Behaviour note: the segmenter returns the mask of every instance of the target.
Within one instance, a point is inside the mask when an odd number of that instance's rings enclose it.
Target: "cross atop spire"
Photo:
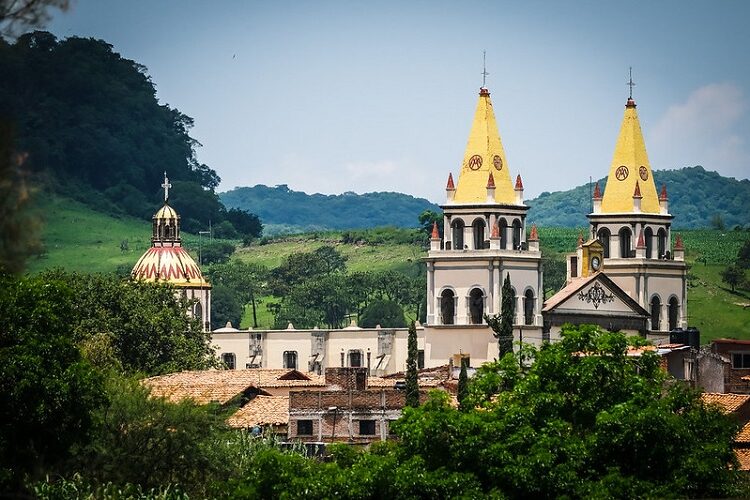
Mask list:
[[[164,188],[164,198],[165,204],[168,200],[168,194],[169,190],[172,186],[167,176],[166,171],[164,173],[164,183],[160,185],[162,186],[160,187]]]
[[[486,88],[486,78],[489,74],[486,70],[486,50],[484,50],[483,53],[483,70],[482,74],[483,78],[482,88]]]
[[[632,100],[633,98],[633,87],[637,85],[633,82],[632,75],[632,67],[630,67],[629,70],[629,82],[626,84],[628,85],[630,90],[629,93],[629,99]]]

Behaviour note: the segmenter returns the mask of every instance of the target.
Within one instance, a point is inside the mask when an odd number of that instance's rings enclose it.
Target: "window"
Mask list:
[[[484,249],[485,229],[485,222],[481,219],[477,219],[472,223],[474,249]]]
[[[678,313],[679,305],[678,301],[676,297],[672,297],[669,301],[668,311],[669,327],[669,331],[673,330],[677,328],[678,320]]]
[[[570,259],[570,273],[572,278],[574,278],[578,276],[577,272],[578,260],[577,256],[571,256]]]
[[[200,302],[196,302],[193,308],[193,318],[200,319],[202,319],[202,306]]]
[[[532,290],[526,290],[524,298],[524,317],[526,325],[532,325],[534,320],[534,295]]]
[[[418,352],[417,365],[418,369],[423,369],[425,366],[425,359],[424,350],[418,350]]]
[[[359,435],[364,435],[368,436],[375,435],[375,420],[359,420]]]
[[[657,233],[657,251],[658,253],[657,258],[664,259],[667,252],[667,235],[666,231],[661,227]]]
[[[464,224],[462,220],[458,219],[452,225],[453,247],[456,250],[463,250],[464,246]]]
[[[651,330],[655,331],[660,330],[660,320],[661,304],[659,296],[654,296],[652,300],[651,307]]]
[[[732,353],[732,368],[739,369],[750,369],[750,353]]]
[[[221,357],[222,362],[226,367],[227,369],[234,370],[236,366],[236,357],[234,353],[223,353]]]
[[[644,232],[645,243],[646,247],[646,258],[651,259],[653,251],[653,232],[651,228],[647,227]]]
[[[500,237],[500,245],[501,249],[507,249],[507,229],[508,225],[506,220],[502,217],[498,222]]]
[[[297,351],[285,351],[283,354],[283,367],[286,369],[292,369],[297,370]]]
[[[513,221],[513,249],[518,251],[521,247],[521,222],[517,219]]]
[[[481,289],[475,288],[470,292],[469,301],[469,311],[471,324],[480,324],[483,322],[484,302],[484,295]]]
[[[623,227],[619,232],[620,254],[620,258],[631,258],[631,243],[632,235],[631,230],[627,227]]]
[[[455,297],[453,291],[449,289],[445,289],[441,294],[441,324],[449,325],[450,324],[454,324],[455,308]]]
[[[362,367],[362,352],[359,350],[350,350],[348,354],[349,358],[349,367]]]
[[[611,234],[608,228],[601,228],[598,232],[598,241],[602,244],[603,248],[603,254],[604,258],[610,258],[610,238]]]
[[[313,420],[297,420],[297,435],[304,436],[311,436],[313,433]]]

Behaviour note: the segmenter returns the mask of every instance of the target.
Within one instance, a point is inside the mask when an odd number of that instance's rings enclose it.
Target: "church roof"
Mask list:
[[[597,297],[583,292],[584,288],[591,284],[593,288],[599,288],[603,285],[603,294],[599,294],[599,299],[603,299],[601,303],[612,302],[616,299],[622,304],[622,313],[640,316],[650,316],[648,312],[636,301],[633,299],[603,272],[598,272],[586,277],[574,278],[564,287],[554,295],[545,301],[543,307],[543,312],[550,312],[562,305],[572,298],[578,296],[579,300],[589,302],[593,299],[596,310],[600,307],[596,303]],[[612,293],[607,295],[607,290]]]
[[[632,99],[628,99],[614,153],[602,201],[601,213],[628,213],[633,211],[633,197],[637,184],[642,195],[641,212],[646,213],[660,213],[659,201],[636,108],[636,104]]]
[[[174,219],[178,218],[177,212],[165,201],[164,205],[154,214],[153,219]]]
[[[142,280],[150,282],[166,282],[176,286],[193,287],[210,287],[210,285],[204,278],[198,265],[182,246],[152,246],[143,254],[134,267],[131,273],[134,279]]]
[[[495,202],[505,204],[515,204],[515,194],[508,168],[505,153],[500,137],[489,92],[486,88],[480,88],[479,98],[461,167],[459,175],[454,199],[454,203],[487,203],[487,187],[488,173],[492,173],[495,185]]]

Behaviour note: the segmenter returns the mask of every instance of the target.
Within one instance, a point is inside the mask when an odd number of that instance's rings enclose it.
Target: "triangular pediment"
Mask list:
[[[545,301],[543,312],[553,312],[561,314],[583,314],[600,316],[627,316],[648,317],[649,313],[603,273],[598,273],[589,277],[574,279],[554,296]]]

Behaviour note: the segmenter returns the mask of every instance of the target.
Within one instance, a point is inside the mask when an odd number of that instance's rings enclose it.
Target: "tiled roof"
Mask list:
[[[188,371],[153,377],[144,380],[143,384],[151,388],[151,396],[164,397],[171,401],[175,402],[190,398],[199,404],[206,404],[212,402],[223,404],[250,387],[263,388],[296,387],[321,387],[325,385],[323,377],[312,373],[303,374],[294,370],[282,369],[248,369],[244,370],[220,370]]]
[[[735,442],[737,443],[750,444],[750,421],[744,425],[735,438]]]
[[[750,395],[721,393],[701,393],[701,398],[705,404],[713,404],[717,405],[726,413],[732,413],[736,411],[750,399]]]
[[[406,381],[402,378],[390,378],[372,377],[368,377],[368,387],[373,388],[393,388],[396,383]],[[421,387],[437,387],[442,384],[445,380],[434,378],[418,378],[418,385]]]
[[[746,471],[750,470],[750,449],[739,448],[734,450],[734,451],[739,463],[739,470]]]
[[[254,398],[225,421],[230,427],[239,428],[243,428],[252,427],[256,425],[283,425],[288,424],[289,416],[289,396],[267,396],[259,395]]]

